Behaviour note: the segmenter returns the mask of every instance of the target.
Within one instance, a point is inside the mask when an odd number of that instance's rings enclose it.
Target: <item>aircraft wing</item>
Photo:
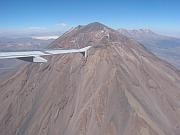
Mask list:
[[[86,58],[87,56],[87,50],[92,47],[91,46],[87,46],[89,47],[86,47],[78,49],[48,49],[44,50],[28,51],[18,51],[4,52],[0,52],[0,59],[18,59],[23,60],[29,62],[40,63],[44,63],[48,61],[42,57],[41,56],[55,55],[59,54],[74,53],[82,53]]]

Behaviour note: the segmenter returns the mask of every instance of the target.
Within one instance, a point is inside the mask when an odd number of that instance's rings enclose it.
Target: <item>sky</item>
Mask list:
[[[180,0],[108,0],[57,0],[0,0],[0,34],[5,33],[38,32],[44,32],[65,31],[70,28],[76,26],[80,24],[87,24],[93,22],[100,22],[111,27],[115,29],[120,28],[135,29],[144,28],[148,28],[160,33],[173,36],[180,37]]]

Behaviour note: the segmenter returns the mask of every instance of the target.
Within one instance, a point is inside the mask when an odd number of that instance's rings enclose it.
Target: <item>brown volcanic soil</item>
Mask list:
[[[74,54],[60,55],[49,58],[49,64],[30,64],[22,69],[6,81],[1,83],[0,88],[0,135],[92,135],[180,135],[180,75],[174,67],[156,57],[136,42],[118,34],[117,32],[99,23],[93,23],[86,26],[80,26],[62,36],[48,47],[82,47],[90,44],[94,47],[89,50],[89,56],[86,61],[81,54]]]

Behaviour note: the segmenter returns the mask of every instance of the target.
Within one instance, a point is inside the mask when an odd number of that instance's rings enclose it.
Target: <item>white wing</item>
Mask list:
[[[48,61],[40,56],[54,55],[59,54],[74,53],[78,53],[78,52],[83,54],[86,58],[87,56],[87,50],[92,47],[90,46],[87,47],[78,49],[49,49],[45,50],[31,51],[21,51],[5,52],[0,52],[0,59],[14,59],[14,58],[30,62],[41,63],[47,62]]]

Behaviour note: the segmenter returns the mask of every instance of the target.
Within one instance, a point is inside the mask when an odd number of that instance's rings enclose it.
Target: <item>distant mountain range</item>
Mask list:
[[[0,50],[14,50],[19,49],[17,50],[26,49],[35,49],[44,48],[48,45],[53,41],[55,40],[53,38],[51,39],[52,38],[48,39],[43,39],[43,37],[39,38],[41,37],[31,37],[33,38],[29,37],[15,38],[0,37]]]
[[[5,51],[22,50],[28,50],[39,49],[47,47],[50,43],[54,41],[54,39],[37,39],[40,37],[28,37],[16,38],[4,37],[0,37],[0,51]],[[0,79],[1,79],[8,76],[9,75],[14,71],[16,71],[19,65],[23,63],[22,62],[18,60],[10,59],[8,60],[0,60]]]
[[[124,35],[130,38],[132,38],[138,41],[142,44],[148,49],[154,53],[161,58],[166,60],[175,66],[179,69],[180,69],[180,39],[172,37],[164,36],[156,33],[148,29],[131,30],[123,29],[118,29],[119,32]]]

